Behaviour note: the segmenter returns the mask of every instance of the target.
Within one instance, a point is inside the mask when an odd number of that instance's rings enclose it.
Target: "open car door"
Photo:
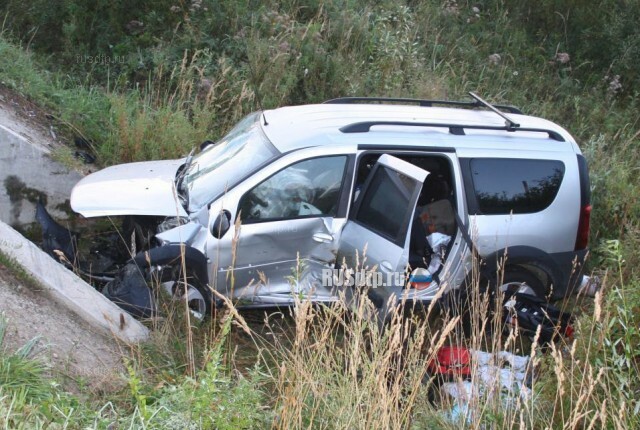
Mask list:
[[[350,213],[340,239],[337,263],[340,268],[354,270],[356,275],[368,272],[374,276],[370,297],[375,298],[374,302],[378,308],[384,306],[392,294],[399,296],[404,286],[404,273],[408,262],[411,225],[414,218],[417,202],[423,183],[430,173],[409,163],[384,153],[378,160],[368,177]],[[359,281],[355,275],[354,280]]]

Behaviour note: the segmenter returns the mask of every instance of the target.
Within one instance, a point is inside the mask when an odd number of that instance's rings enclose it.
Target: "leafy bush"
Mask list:
[[[557,54],[563,52],[569,53],[575,74],[587,85],[591,86],[604,84],[612,94],[621,93],[633,96],[640,78],[636,65],[640,59],[640,33],[636,25],[640,17],[640,2],[636,0],[600,0],[587,6],[579,0],[545,0],[534,2],[519,1],[507,2],[500,0],[491,0],[486,2],[488,7],[497,10],[507,10],[514,20],[522,24],[535,45],[539,45],[545,50],[547,58],[557,58]],[[615,75],[618,75],[621,88],[614,83]]]

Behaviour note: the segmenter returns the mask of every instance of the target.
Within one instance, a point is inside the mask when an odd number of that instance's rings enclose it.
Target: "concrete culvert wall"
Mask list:
[[[2,123],[12,122],[7,113],[0,108],[0,220],[14,227],[22,227],[35,222],[35,206],[38,201],[43,201],[51,214],[58,219],[67,219],[70,210],[69,199],[72,188],[83,176],[50,158],[49,144],[41,134],[31,130],[13,120],[12,128]]]
[[[41,286],[45,295],[76,315],[96,331],[126,342],[137,342],[148,338],[148,329],[97,291],[90,285],[53,259],[12,227],[23,228],[36,222],[36,206],[39,201],[45,204],[48,211],[57,219],[67,219],[70,213],[69,200],[72,188],[83,177],[81,173],[72,170],[51,158],[51,148],[61,144],[40,129],[47,130],[42,124],[32,123],[21,118],[12,110],[0,103],[0,251],[14,261]]]
[[[149,332],[147,328],[113,303],[76,275],[54,260],[47,254],[8,225],[0,221],[0,251],[16,262],[43,288],[44,292],[61,305],[72,311],[95,329],[107,335],[112,335],[125,342],[138,342],[147,338]]]

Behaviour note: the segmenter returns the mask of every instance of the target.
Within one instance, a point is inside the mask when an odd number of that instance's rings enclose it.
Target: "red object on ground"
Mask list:
[[[574,330],[572,326],[571,325],[567,325],[567,326],[564,333],[566,337],[570,340],[572,340],[574,335]]]
[[[431,373],[435,374],[466,377],[471,375],[471,356],[468,349],[462,347],[450,346],[444,346],[439,350],[434,359],[427,365]]]

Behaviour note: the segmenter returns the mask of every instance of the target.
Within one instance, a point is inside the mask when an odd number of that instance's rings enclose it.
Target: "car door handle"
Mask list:
[[[387,261],[383,261],[380,263],[380,267],[386,272],[390,272],[393,270],[393,266]]]
[[[323,233],[314,233],[312,237],[314,241],[321,243],[325,243],[332,242],[333,240],[333,236],[329,234]]]

